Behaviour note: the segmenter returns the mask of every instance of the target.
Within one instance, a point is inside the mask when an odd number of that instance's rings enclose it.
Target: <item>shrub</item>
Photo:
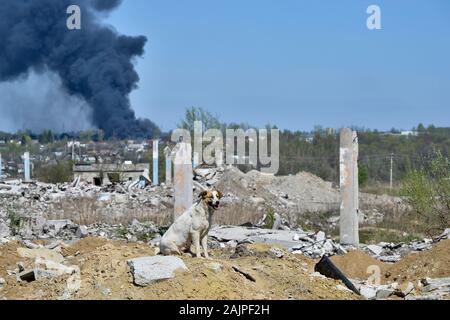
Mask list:
[[[63,183],[72,180],[73,174],[72,163],[69,161],[57,161],[57,164],[43,166],[38,168],[36,174],[37,180],[48,183]]]
[[[424,232],[430,235],[434,235],[440,232],[450,224],[450,160],[439,151],[435,151],[434,155],[428,164],[417,170],[413,170],[408,174],[403,183],[402,193],[407,199],[417,217],[424,220]]]

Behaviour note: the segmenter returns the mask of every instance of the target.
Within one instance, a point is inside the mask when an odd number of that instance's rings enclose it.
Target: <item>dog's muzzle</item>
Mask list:
[[[221,202],[217,201],[216,202],[211,204],[212,207],[216,210],[220,207],[220,203]]]

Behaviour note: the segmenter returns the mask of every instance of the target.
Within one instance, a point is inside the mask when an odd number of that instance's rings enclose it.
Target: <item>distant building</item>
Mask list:
[[[110,182],[117,183],[128,181],[133,181],[139,179],[143,175],[148,173],[150,168],[150,164],[75,164],[73,167],[74,176],[79,176],[81,181],[85,181],[98,186],[104,185]]]
[[[401,133],[400,134],[404,136],[418,136],[418,131],[401,131]]]

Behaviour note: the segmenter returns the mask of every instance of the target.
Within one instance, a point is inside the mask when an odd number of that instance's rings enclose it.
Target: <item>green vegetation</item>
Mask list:
[[[444,156],[441,151],[435,151],[431,160],[425,165],[419,169],[413,170],[407,175],[403,183],[402,193],[407,199],[412,208],[413,212],[419,220],[424,221],[423,232],[429,235],[435,235],[450,225],[450,160],[448,156]]]
[[[117,237],[121,239],[126,239],[126,237],[128,233],[128,232],[127,228],[123,226],[119,226],[116,230],[115,232]]]
[[[7,216],[10,222],[10,228],[13,235],[17,235],[19,232],[21,228],[23,223],[22,219],[18,213],[17,212],[15,208],[11,207],[10,207],[8,208],[7,209]]]
[[[274,209],[270,209],[267,213],[267,218],[266,216],[265,224],[263,228],[268,229],[272,229],[274,225],[275,221],[275,213]]]
[[[36,173],[36,178],[40,181],[48,183],[63,183],[72,180],[73,176],[73,169],[71,161],[67,161],[59,160],[55,164],[45,165],[37,168]]]

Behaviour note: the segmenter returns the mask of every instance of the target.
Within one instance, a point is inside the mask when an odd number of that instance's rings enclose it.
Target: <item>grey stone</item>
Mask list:
[[[319,242],[324,241],[326,238],[325,233],[323,231],[319,231],[319,233],[318,231],[315,237],[316,241]]]
[[[425,242],[423,243],[414,243],[411,245],[411,249],[415,251],[422,251],[427,250],[432,248],[432,244],[430,243]]]
[[[87,226],[82,225],[78,226],[78,228],[76,232],[76,236],[80,238],[84,238],[88,236],[89,235],[88,228],[86,227]]]
[[[379,299],[383,299],[387,298],[393,294],[394,293],[394,289],[385,288],[381,288],[376,291],[376,298]]]
[[[0,220],[0,238],[9,237],[11,234],[10,228],[8,227],[6,223],[5,223]]]
[[[414,287],[413,283],[409,282],[407,286],[402,292],[404,297],[405,297],[411,293],[414,289]]]
[[[392,255],[390,256],[382,256],[378,257],[378,259],[384,262],[389,262],[393,263],[398,262],[401,258],[401,256],[399,255]]]
[[[376,296],[377,292],[376,288],[370,287],[371,286],[361,285],[359,289],[361,295],[367,298],[368,299],[374,299]]]
[[[444,231],[438,238],[445,239],[445,238],[450,239],[450,228],[446,228]]]
[[[56,234],[62,229],[67,226],[72,224],[74,223],[70,220],[68,219],[64,219],[62,220],[47,220],[45,227],[49,229],[49,230],[53,230]]]
[[[150,257],[144,257],[133,259],[127,261],[134,279],[134,284],[141,286],[146,286],[156,281],[161,280],[173,278],[176,270],[187,270],[187,268],[183,261],[180,258],[172,256],[152,256]]]
[[[0,277],[0,287],[5,285],[6,284],[6,280],[5,279]]]
[[[276,257],[278,258],[282,258],[284,255],[283,249],[282,251],[281,249],[274,247],[273,247],[268,251]]]
[[[27,258],[35,259],[37,258],[41,258],[59,263],[63,262],[64,261],[64,257],[59,253],[54,250],[52,250],[44,248],[30,249],[26,248],[17,248],[17,252],[20,257]]]
[[[381,246],[375,245],[368,245],[367,248],[368,249],[374,254],[378,256],[379,255],[382,253],[383,249]]]
[[[218,273],[222,271],[223,269],[223,265],[219,263],[213,262],[206,264],[206,267],[216,273]]]

